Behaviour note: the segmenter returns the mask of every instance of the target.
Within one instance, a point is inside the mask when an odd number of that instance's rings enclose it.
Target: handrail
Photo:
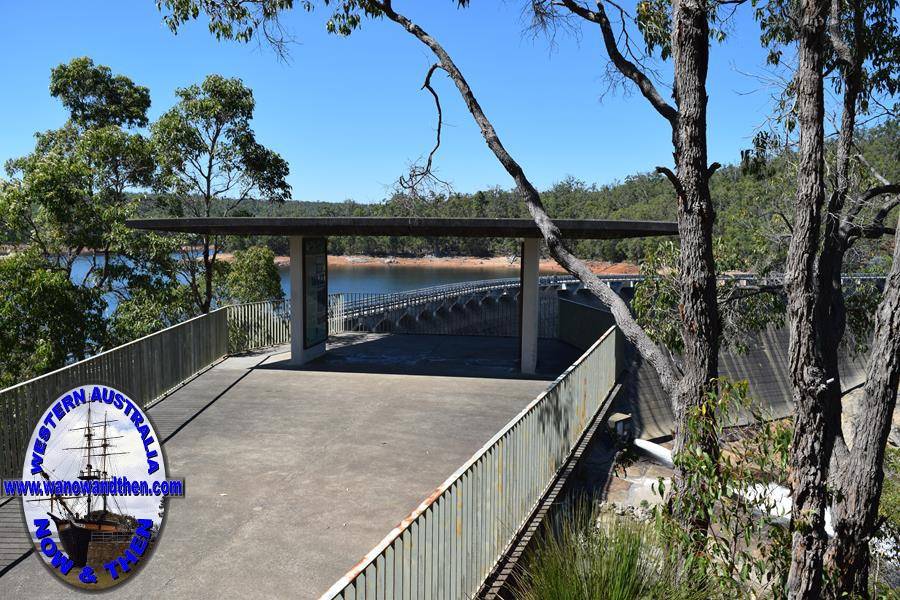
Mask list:
[[[545,491],[585,428],[613,390],[622,365],[620,339],[613,326],[542,393],[510,421],[467,461],[440,485],[341,578],[322,595],[320,600],[417,597],[458,598],[473,597],[507,545]]]
[[[12,391],[21,386],[31,384],[39,380],[56,375],[71,368],[76,365],[97,359],[126,348],[144,342],[149,339],[164,334],[168,331],[175,328],[186,325],[194,321],[203,319],[211,313],[196,316],[163,329],[143,336],[134,340],[107,349],[76,362],[34,377],[25,381],[15,384],[6,388],[0,389],[0,395]]]
[[[226,311],[218,309],[97,354],[86,359],[0,390],[0,477],[14,477],[21,474],[25,450],[31,434],[31,427],[57,395],[72,387],[89,382],[105,383],[127,392],[141,406],[145,407],[220,359],[228,353]]]

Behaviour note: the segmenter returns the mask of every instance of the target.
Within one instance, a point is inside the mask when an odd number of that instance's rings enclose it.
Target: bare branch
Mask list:
[[[900,196],[893,196],[881,206],[874,217],[871,224],[859,225],[852,222],[845,222],[842,232],[849,246],[856,239],[861,238],[872,239],[876,239],[886,235],[895,235],[896,229],[884,225],[886,219],[889,215],[900,203]],[[857,203],[857,207],[861,207],[866,203],[862,201]],[[893,186],[881,186],[884,187],[895,187]]]
[[[890,185],[890,181],[885,177],[866,159],[864,155],[860,152],[861,153],[857,153],[856,157],[863,165],[867,167],[873,177],[877,180],[884,185]]]
[[[684,198],[684,189],[680,181],[673,171],[666,167],[662,166],[656,166],[655,172],[665,175],[673,186],[679,199]]]
[[[873,187],[866,191],[861,197],[861,203],[865,203],[880,195],[889,194],[896,194],[900,193],[900,184],[887,184]],[[894,206],[896,206],[895,202]]]
[[[603,5],[603,0],[597,1],[597,11],[592,11],[574,0],[560,0],[561,4],[575,14],[599,25],[605,46],[610,59],[621,74],[635,83],[643,95],[657,111],[661,115],[674,127],[677,121],[678,113],[676,109],[665,101],[647,75],[621,53],[616,41],[616,37]]]
[[[417,195],[417,191],[422,183],[430,178],[436,182],[449,188],[449,184],[435,176],[432,170],[433,159],[441,145],[442,123],[442,109],[439,96],[431,85],[431,78],[434,72],[438,69],[446,71],[439,63],[435,63],[428,70],[421,89],[427,89],[434,99],[437,114],[436,143],[427,156],[426,164],[422,168],[414,164],[410,166],[409,175],[405,178],[401,176],[398,182],[400,187]]]
[[[738,301],[764,294],[779,294],[784,292],[784,288],[782,284],[772,284],[770,285],[750,286],[739,288],[732,288],[731,292],[718,300],[720,304],[726,304],[731,302]]]
[[[785,214],[781,210],[777,210],[772,213],[779,217],[783,222],[791,234],[793,236],[793,225]]]

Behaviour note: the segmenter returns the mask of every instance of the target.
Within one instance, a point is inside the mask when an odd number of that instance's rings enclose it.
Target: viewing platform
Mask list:
[[[328,354],[304,366],[289,365],[289,349],[283,346],[227,358],[148,409],[164,442],[170,474],[185,478],[186,498],[172,500],[160,543],[137,584],[116,588],[116,598],[144,598],[149,594],[176,598],[271,597],[315,598],[325,592],[402,520],[573,363],[582,352],[559,340],[541,339],[536,374],[524,377],[518,370],[518,338],[435,335],[405,336],[351,332],[331,337]],[[44,573],[40,558],[31,554],[0,578],[0,598],[60,598],[84,596]],[[0,511],[21,513],[17,499],[0,507]]]

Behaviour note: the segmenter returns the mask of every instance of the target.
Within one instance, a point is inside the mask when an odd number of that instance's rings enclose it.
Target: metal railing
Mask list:
[[[323,599],[369,599],[418,598],[452,599],[473,597],[550,484],[581,435],[614,389],[623,364],[621,339],[616,328],[611,328],[561,376],[426,499],[351,570],[323,595]]]
[[[429,334],[461,334],[518,335],[518,310],[514,303],[480,308],[478,317],[464,314],[465,302],[492,292],[505,292],[509,294],[519,289],[520,281],[517,277],[463,282],[392,293],[335,293],[328,296],[328,330],[330,335],[353,331],[364,331]],[[228,306],[229,352],[236,353],[289,343],[291,330],[290,322],[291,306],[290,299],[250,303]],[[556,337],[559,319],[555,301],[542,292],[540,307],[540,337]],[[580,288],[581,282],[567,274],[540,277],[540,286],[545,289],[565,285]],[[609,285],[632,286],[644,279],[642,275],[600,275]],[[736,280],[748,286],[757,280],[753,274],[723,274],[722,279]],[[884,278],[871,276],[850,275],[843,277],[847,283],[873,279],[876,283]],[[425,310],[430,306],[438,306],[442,303],[446,304],[440,314]],[[450,300],[458,300],[455,314],[451,314]],[[420,309],[425,317],[419,320]]]
[[[514,302],[505,304],[521,286],[519,278],[507,278],[456,283],[402,292],[384,294],[368,293],[342,293],[329,295],[329,334],[360,330],[382,332],[459,335],[472,333],[509,336],[518,334],[518,310]],[[542,293],[540,325],[542,338],[555,336],[556,318],[555,302],[548,302]],[[577,281],[571,276],[545,276],[540,278],[540,286],[544,289]],[[470,303],[478,301],[480,309],[478,318],[466,313]],[[485,299],[498,300],[493,306],[480,306]]]
[[[0,391],[0,476],[7,478],[19,477],[24,463],[24,455],[34,427],[41,415],[60,393],[77,386],[92,382],[102,383],[119,389],[130,395],[141,406],[146,406],[223,357],[228,353],[226,313],[225,309],[219,309],[103,352],[91,357]]]
[[[277,345],[289,343],[291,334],[291,300],[278,300],[248,303],[226,306],[228,329],[228,349],[231,354]]]
[[[344,298],[343,311],[349,316],[362,315],[372,311],[380,312],[411,307],[418,305],[467,295],[506,289],[518,289],[521,281],[517,278],[497,279],[472,281],[442,285],[408,291],[383,294],[355,293],[342,293]],[[541,276],[539,285],[544,286],[575,282],[576,278],[569,276]]]

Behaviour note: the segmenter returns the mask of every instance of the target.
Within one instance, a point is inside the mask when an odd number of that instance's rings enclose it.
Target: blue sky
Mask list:
[[[153,119],[173,104],[175,88],[197,82],[210,72],[239,77],[253,89],[257,104],[254,126],[259,141],[282,154],[290,162],[294,199],[339,201],[349,198],[367,202],[383,199],[409,162],[427,152],[433,142],[435,115],[431,96],[419,89],[428,66],[434,61],[421,44],[392,22],[369,22],[348,40],[324,33],[325,11],[289,13],[284,22],[297,40],[288,63],[279,62],[271,51],[257,46],[215,41],[202,21],[189,24],[175,37],[163,24],[153,0],[5,3],[6,28],[0,44],[6,86],[0,100],[4,126],[0,130],[0,160],[25,154],[33,147],[33,132],[59,126],[66,117],[61,105],[47,93],[51,67],[84,54],[151,89]],[[526,32],[521,0],[476,0],[468,10],[458,10],[450,0],[399,0],[394,4],[442,42],[465,74],[506,146],[541,190],[569,175],[603,185],[672,161],[667,125],[638,94],[607,93],[606,60],[596,29],[585,23],[578,35],[561,32],[553,45]],[[768,112],[768,95],[748,73],[762,73],[765,59],[749,7],[739,7],[729,41],[713,47],[709,81],[710,161],[734,162]],[[436,86],[442,95],[445,119],[444,141],[437,160],[440,175],[464,193],[493,186],[510,187],[512,182],[488,150],[450,81],[439,77]]]

